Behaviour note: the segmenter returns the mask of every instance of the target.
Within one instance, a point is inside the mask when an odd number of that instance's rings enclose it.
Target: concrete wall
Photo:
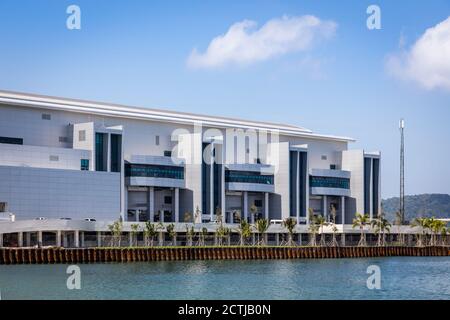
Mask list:
[[[280,136],[280,142],[288,142],[292,145],[307,145],[308,157],[309,168],[320,169],[330,169],[330,165],[334,164],[338,166],[338,169],[342,165],[341,160],[341,152],[348,149],[348,142],[329,141],[316,139],[309,139],[290,136]]]
[[[354,209],[359,213],[364,214],[364,150],[349,150],[342,153],[342,169],[344,170],[351,171],[350,189],[350,197],[355,200]],[[355,212],[351,215],[354,216]]]
[[[289,217],[290,204],[289,191],[289,142],[281,142],[278,144],[270,144],[270,152],[278,152],[279,156],[277,161],[271,164],[275,166],[275,174],[274,193],[270,198],[269,205],[270,217],[274,219],[284,219]]]
[[[100,220],[118,220],[120,212],[120,173],[115,173],[35,168],[4,166],[0,166],[0,202],[7,202],[9,211],[15,213],[18,220],[33,219],[40,216],[50,218],[70,217],[75,220],[90,217]]]

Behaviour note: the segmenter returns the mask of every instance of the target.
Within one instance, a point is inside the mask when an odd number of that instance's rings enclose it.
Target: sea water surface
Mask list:
[[[386,258],[299,260],[193,261],[80,264],[81,278],[81,289],[68,290],[66,281],[70,275],[66,273],[69,265],[0,265],[0,290],[2,299],[215,299],[386,299],[450,299],[450,257],[388,257]],[[368,267],[374,265],[379,266],[381,274],[381,289],[371,289],[367,288]]]

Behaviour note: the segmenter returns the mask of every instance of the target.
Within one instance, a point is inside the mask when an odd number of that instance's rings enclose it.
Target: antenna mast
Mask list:
[[[399,208],[401,224],[404,224],[405,220],[405,197],[404,190],[405,192],[404,183],[404,133],[405,123],[404,119],[400,119],[399,126],[401,138],[400,155],[400,204]]]

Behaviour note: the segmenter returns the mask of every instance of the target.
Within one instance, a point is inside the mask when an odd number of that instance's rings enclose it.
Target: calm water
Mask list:
[[[2,299],[450,299],[450,257],[392,257],[386,258],[323,260],[232,261],[160,262],[125,264],[101,264],[81,265],[81,290],[68,290],[66,286],[67,275],[66,271],[67,265],[34,265],[0,266],[0,287]],[[366,284],[368,275],[366,271],[369,265],[378,265],[381,269],[381,290],[368,290]]]

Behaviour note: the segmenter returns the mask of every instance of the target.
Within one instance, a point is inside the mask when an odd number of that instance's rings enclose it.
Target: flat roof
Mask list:
[[[57,97],[42,95],[0,90],[0,105],[12,105],[65,111],[82,113],[95,114],[113,117],[130,118],[145,120],[161,121],[165,121],[184,124],[190,124],[201,123],[208,126],[214,126],[222,128],[226,128],[230,127],[235,128],[276,131],[283,135],[299,136],[317,139],[330,140],[346,142],[356,141],[352,138],[329,135],[323,135],[314,133],[310,130],[303,127],[286,124],[258,121],[253,121],[226,117],[203,115],[184,112],[180,112],[158,109],[126,106],[118,104]]]

